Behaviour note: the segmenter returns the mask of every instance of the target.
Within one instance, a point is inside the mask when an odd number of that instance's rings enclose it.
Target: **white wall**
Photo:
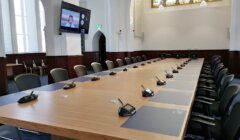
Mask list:
[[[46,27],[45,31],[46,41],[46,45],[47,55],[50,56],[55,56],[74,55],[81,55],[81,39],[79,34],[63,33],[61,34],[63,35],[59,35],[59,28],[60,14],[61,4],[62,0],[42,0],[44,7],[46,15],[45,17],[46,19]],[[79,1],[76,2],[76,0],[68,0],[67,1],[73,3],[71,4],[79,5]]]
[[[0,57],[5,57],[5,52],[4,43],[5,45],[4,41],[3,26],[3,19],[1,7],[2,7],[2,1],[0,1]]]
[[[129,0],[80,0],[80,4],[84,7],[91,10],[91,17],[89,34],[84,37],[86,37],[85,44],[85,51],[99,51],[95,44],[94,38],[95,34],[99,31],[96,26],[98,24],[102,25],[102,29],[100,31],[105,35],[106,39],[106,46],[107,52],[133,51],[138,50],[142,45],[142,39],[134,37],[134,35],[130,26],[130,9],[131,1]],[[46,18],[46,35],[47,55],[74,55],[79,54],[81,45],[80,35],[63,33],[62,37],[58,35],[59,21],[61,0],[42,0],[45,8]],[[77,5],[77,2],[79,5],[79,0],[64,0]],[[120,29],[123,32],[119,35],[118,33]]]
[[[144,7],[144,24],[143,28],[144,32],[144,41],[143,50],[187,50],[191,49],[198,50],[221,49],[229,49],[229,38],[230,16],[230,10],[229,1],[225,1],[212,4],[209,3],[209,6],[205,7],[199,7],[199,5],[188,6],[182,7],[184,6],[170,8],[166,8],[162,11],[157,9],[151,9],[150,0],[145,0]]]
[[[238,0],[232,0],[232,4],[231,17],[231,32],[230,37],[231,35],[230,46],[230,50],[233,51],[240,51],[240,1]]]

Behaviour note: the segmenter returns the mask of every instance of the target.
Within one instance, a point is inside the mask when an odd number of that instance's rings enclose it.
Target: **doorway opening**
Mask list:
[[[107,58],[106,45],[106,38],[104,34],[100,31],[99,31],[94,35],[93,42],[93,51],[95,52],[94,59],[93,57],[94,61],[101,63],[102,66],[105,70],[106,66],[105,62]]]
[[[105,69],[106,67],[106,66],[105,62],[107,58],[106,49],[106,39],[104,35],[105,34],[101,34],[101,36],[99,38],[99,61]]]

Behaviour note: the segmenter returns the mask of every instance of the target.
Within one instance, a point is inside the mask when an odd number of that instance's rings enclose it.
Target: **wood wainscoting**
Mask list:
[[[5,95],[8,93],[7,78],[6,63],[6,59],[4,57],[0,57],[0,78],[1,76],[0,83],[0,96]]]
[[[68,70],[70,78],[72,78],[76,77],[75,71],[74,71],[73,67],[80,64],[88,67],[88,69],[91,69],[91,63],[99,60],[98,52],[85,52],[82,56],[78,55],[79,56],[46,56],[46,53],[39,53],[17,54],[10,54],[6,55],[6,58],[0,58],[0,63],[1,75],[0,73],[1,78],[6,79],[6,67],[6,63],[14,63],[17,58],[20,64],[21,63],[26,60],[41,59],[47,60],[48,68],[48,75],[49,75],[49,71],[54,68],[64,68]],[[228,52],[230,51],[226,49],[224,50],[175,50],[171,51],[151,50],[138,51],[130,52],[107,52],[107,59],[113,61],[116,65],[116,59],[118,58],[120,59],[124,59],[124,57],[134,57],[139,56],[145,54],[149,59],[159,57],[161,53],[162,55],[163,53],[172,54],[186,54],[193,53],[198,54],[199,57],[205,58],[206,61],[210,60],[210,58],[214,55],[221,55],[224,63],[230,70],[230,72],[235,74],[240,77],[240,65],[238,65],[238,63],[240,59],[240,52],[236,51],[232,51]],[[1,80],[0,87],[1,85],[1,91],[0,93],[4,93],[3,94],[7,93],[7,83],[5,80]],[[49,83],[53,82],[50,75],[49,78]]]
[[[63,68],[68,70],[69,76],[71,78],[77,77],[76,76],[76,74],[73,67],[76,65],[83,64],[83,56],[77,55],[79,56],[47,56],[48,70],[49,79],[49,83],[53,83],[53,80],[51,76],[50,75],[50,70],[51,70],[55,68]]]

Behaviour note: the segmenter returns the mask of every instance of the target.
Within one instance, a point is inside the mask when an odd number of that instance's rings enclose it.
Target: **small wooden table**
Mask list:
[[[9,63],[7,64],[6,65],[7,73],[7,77],[12,77],[17,74],[14,73],[20,74],[19,73],[23,72],[21,71],[23,70],[20,70],[16,72],[15,71],[14,69],[17,68],[24,66],[21,64]]]

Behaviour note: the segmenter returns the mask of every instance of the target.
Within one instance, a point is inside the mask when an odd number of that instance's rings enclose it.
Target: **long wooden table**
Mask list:
[[[136,69],[131,68],[126,72],[124,72],[118,67],[119,72],[114,76],[101,76],[101,80],[93,82],[92,81],[78,82],[76,88],[69,90],[64,90],[60,89],[52,92],[36,91],[39,96],[38,100],[33,102],[21,105],[15,102],[11,102],[0,106],[0,123],[28,129],[53,134],[55,139],[65,139],[63,137],[75,139],[88,139],[93,140],[97,139],[112,140],[128,139],[143,140],[149,139],[153,140],[166,139],[183,139],[186,129],[197,85],[198,80],[203,63],[203,59],[192,60],[179,74],[174,74],[174,79],[165,79],[165,70],[171,71],[171,67],[177,67],[175,66],[187,60],[185,59],[165,59],[151,64],[146,64],[146,66],[140,66]],[[137,111],[143,107],[151,107],[169,110],[173,109],[185,112],[185,114],[178,135],[168,135],[165,133],[158,133],[151,131],[147,131],[123,127],[123,124],[132,117],[118,117],[118,110],[119,106],[114,101],[119,98],[124,102],[135,106]],[[174,102],[155,102],[148,100],[151,98],[145,98],[141,96],[141,87],[142,83],[146,87],[152,89],[157,94],[172,92],[176,92],[180,95],[179,97],[186,95],[188,104],[178,104]],[[157,86],[155,76],[156,76],[167,81],[167,85],[161,87]],[[171,96],[172,99],[178,101],[178,97]],[[153,116],[158,114],[148,114]],[[88,75],[89,78],[94,75]],[[167,126],[158,126],[162,128]],[[161,117],[159,117],[159,121],[161,121]],[[169,82],[171,85],[167,86]],[[25,91],[29,93],[31,91]],[[172,124],[174,128],[174,123]]]

